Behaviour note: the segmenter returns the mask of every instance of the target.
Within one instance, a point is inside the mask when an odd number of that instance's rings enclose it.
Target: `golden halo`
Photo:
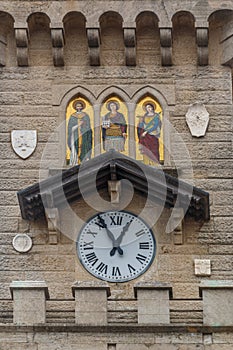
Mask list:
[[[147,101],[143,103],[142,107],[144,111],[146,111],[146,107],[148,104],[153,106],[155,112],[156,110],[156,103],[154,101],[148,100]]]
[[[110,106],[111,103],[114,103],[116,105],[116,109],[119,110],[120,106],[119,102],[115,100],[111,100],[107,102],[106,108],[110,111],[111,111]]]
[[[75,100],[72,104],[73,109],[77,110],[76,109],[76,105],[79,104],[81,104],[82,105],[82,109],[85,109],[86,107],[86,105],[84,101],[82,100]]]

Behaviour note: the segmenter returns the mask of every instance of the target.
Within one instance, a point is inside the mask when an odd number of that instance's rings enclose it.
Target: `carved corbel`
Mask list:
[[[172,64],[172,29],[170,28],[160,28],[160,40],[161,50],[162,66],[171,66]]]
[[[126,66],[136,66],[136,32],[135,28],[124,28],[124,38],[125,50],[125,54]]]
[[[64,66],[64,49],[63,51],[64,45],[64,37],[63,28],[51,28],[51,36],[53,51],[53,58],[54,66]]]
[[[51,192],[49,193],[45,193],[41,194],[42,199],[45,207],[45,213],[47,221],[48,229],[48,243],[51,244],[57,244],[59,240],[60,232],[58,228],[60,225],[59,211],[58,210],[54,205],[53,196]]]
[[[183,208],[172,208],[171,211],[170,224],[171,227],[170,232],[173,232],[173,240],[174,244],[178,245],[182,245],[184,240],[183,237],[183,223],[184,213]]]
[[[100,38],[99,29],[97,28],[87,28],[87,35],[89,51],[89,55],[90,65],[93,66],[99,66],[100,64]]]
[[[202,66],[208,65],[208,28],[196,28],[196,38],[198,54],[198,63],[201,67]]]
[[[0,66],[2,66],[2,67],[6,65],[6,46],[7,44],[5,35],[0,35]]]
[[[28,32],[27,28],[15,28],[15,33],[17,52],[17,60],[18,66],[27,66],[29,65],[28,54]]]
[[[119,181],[108,181],[108,189],[111,199],[111,203],[113,204],[115,204],[119,203],[120,199],[121,186],[121,182]]]
[[[48,226],[48,243],[53,245],[58,243],[60,234],[57,227],[58,227],[59,223],[59,212],[57,208],[47,208],[46,211],[46,215]]]

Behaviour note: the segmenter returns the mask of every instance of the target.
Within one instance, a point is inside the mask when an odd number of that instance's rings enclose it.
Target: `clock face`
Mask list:
[[[87,222],[81,230],[77,242],[77,251],[79,259],[86,270],[96,277],[109,282],[124,282],[136,278],[145,272],[151,264],[155,255],[156,245],[153,233],[143,220],[131,213],[123,211],[109,211],[96,215]]]

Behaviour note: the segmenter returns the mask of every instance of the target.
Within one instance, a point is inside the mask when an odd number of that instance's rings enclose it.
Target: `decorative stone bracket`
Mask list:
[[[46,206],[45,211],[48,227],[48,243],[51,244],[57,244],[59,240],[60,236],[60,232],[58,228],[60,223],[59,211],[58,209],[54,207],[53,196],[52,198],[52,193],[48,193],[41,195],[44,199],[44,203],[47,203],[47,208]]]
[[[63,28],[51,28],[51,36],[53,51],[53,58],[54,66],[64,66],[64,49],[63,51],[64,45],[64,35]]]
[[[126,66],[136,66],[136,29],[134,28],[124,28],[124,38],[125,50],[125,54]]]
[[[182,245],[184,240],[183,233],[183,224],[184,212],[182,208],[172,208],[171,211],[172,211],[172,215],[169,220],[170,228],[169,226],[169,231],[172,232],[173,232],[173,240],[174,244],[178,245]]]
[[[27,66],[29,65],[28,54],[28,29],[26,28],[15,28],[15,33],[17,52],[17,60],[18,66]]]
[[[119,203],[120,199],[121,186],[121,182],[119,181],[108,181],[108,189],[111,199],[111,203],[113,204],[115,204]]]
[[[160,40],[161,50],[162,66],[171,66],[172,64],[172,28],[160,28]]]
[[[100,37],[99,28],[87,28],[87,35],[89,51],[89,55],[90,65],[93,66],[99,66],[100,64]]]
[[[196,36],[198,55],[198,63],[201,67],[202,66],[208,65],[208,28],[196,28]]]

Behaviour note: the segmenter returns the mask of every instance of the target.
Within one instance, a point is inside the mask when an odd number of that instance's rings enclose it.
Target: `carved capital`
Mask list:
[[[126,65],[129,66],[135,66],[136,64],[136,32],[135,28],[124,28],[124,37],[125,51]]]
[[[160,28],[160,39],[161,51],[162,65],[165,66],[171,66],[172,64],[172,29],[170,28]]]
[[[17,52],[17,60],[18,66],[28,66],[29,62],[28,61],[28,32],[27,28],[15,28],[15,33]]]
[[[63,28],[51,28],[51,36],[53,51],[53,58],[54,66],[64,66],[64,54],[63,50],[64,44],[64,37]]]
[[[197,48],[198,54],[198,64],[201,66],[208,65],[208,28],[196,28],[196,39],[198,50]]]
[[[100,64],[100,39],[99,28],[87,28],[87,35],[89,51],[89,55],[90,65],[93,66],[99,66]]]

